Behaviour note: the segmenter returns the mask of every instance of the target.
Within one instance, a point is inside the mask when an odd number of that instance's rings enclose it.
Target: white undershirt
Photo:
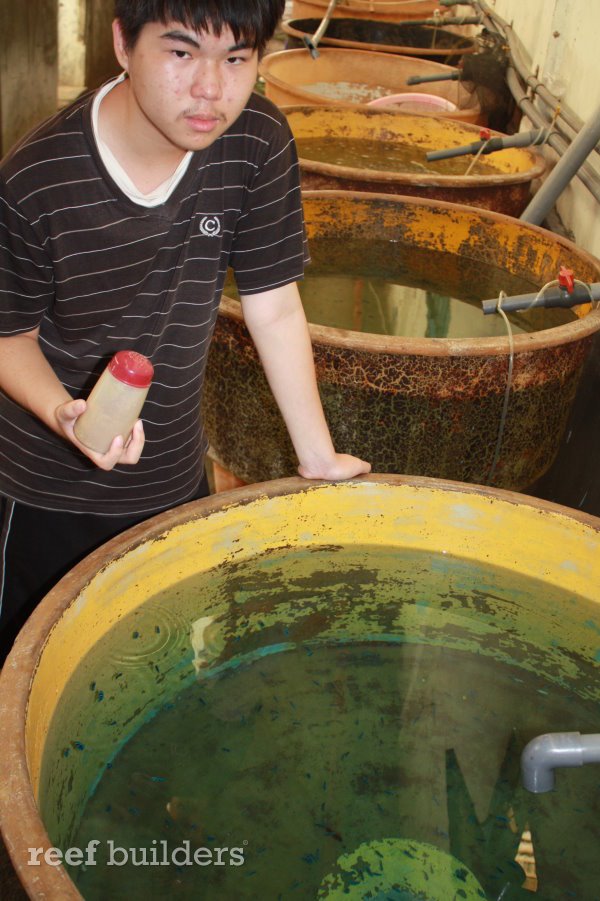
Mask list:
[[[125,74],[121,75],[104,85],[99,89],[94,99],[92,109],[92,125],[94,137],[102,160],[111,177],[122,191],[134,202],[143,206],[152,207],[164,203],[169,197],[185,173],[193,153],[188,151],[172,175],[149,193],[140,192],[99,134],[99,110],[101,102],[111,89],[124,80]]]

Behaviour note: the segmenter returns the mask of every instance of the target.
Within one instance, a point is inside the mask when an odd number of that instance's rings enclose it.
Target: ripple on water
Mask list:
[[[104,659],[111,665],[121,668],[134,669],[147,667],[148,663],[159,658],[176,658],[181,656],[182,652],[192,652],[189,618],[177,607],[149,602],[131,617],[131,627],[120,635],[117,641],[111,642]]]

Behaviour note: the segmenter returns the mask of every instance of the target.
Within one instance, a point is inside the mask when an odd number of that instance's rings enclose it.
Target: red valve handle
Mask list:
[[[491,130],[485,127],[480,129],[480,138],[483,142],[484,141],[490,140],[491,136]]]
[[[566,289],[569,294],[574,290],[574,274],[572,270],[565,266],[561,266],[558,275],[558,282],[560,287]]]

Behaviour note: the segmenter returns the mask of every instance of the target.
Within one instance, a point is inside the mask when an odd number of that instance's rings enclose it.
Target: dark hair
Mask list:
[[[127,48],[133,48],[144,25],[153,22],[178,22],[196,31],[212,30],[218,37],[224,27],[229,27],[236,42],[243,40],[262,54],[284,12],[285,0],[115,0],[115,17],[119,20]]]

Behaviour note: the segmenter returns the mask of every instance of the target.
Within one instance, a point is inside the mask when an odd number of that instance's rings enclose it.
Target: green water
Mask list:
[[[299,156],[307,160],[347,167],[401,173],[429,174],[449,176],[464,176],[469,169],[469,175],[497,175],[502,174],[500,170],[489,163],[479,160],[471,167],[473,160],[472,155],[430,162],[426,161],[426,153],[434,148],[420,148],[412,144],[398,140],[378,140],[362,138],[332,137],[318,137],[314,138],[298,137],[296,141]]]
[[[519,887],[526,877],[515,859],[523,830],[536,822],[535,802],[518,788],[518,755],[526,735],[552,728],[592,730],[598,726],[597,704],[585,704],[530,674],[455,650],[380,643],[296,648],[209,675],[179,695],[131,740],[105,775],[89,805],[74,845],[84,848],[92,838],[101,841],[96,866],[79,873],[78,887],[86,899],[163,897],[275,899],[293,897],[314,898],[324,877],[335,867],[337,859],[363,843],[399,835],[454,851],[493,898]],[[187,840],[190,850],[224,848],[221,865],[107,866],[111,847],[147,849],[147,860],[168,860],[177,847],[184,862]],[[558,778],[577,788],[581,807],[598,787],[598,773],[592,769]],[[571,885],[568,832],[558,844],[565,857],[562,886],[540,885],[540,898],[563,898]],[[577,828],[577,803],[568,791],[564,825]],[[590,870],[600,877],[594,840],[587,840]],[[534,840],[537,865],[543,874],[544,853]],[[120,851],[112,859],[125,859]]]
[[[319,275],[309,272],[300,286],[300,293],[307,318],[311,323],[363,332],[393,336],[437,338],[462,338],[503,336],[507,334],[506,325],[500,315],[483,316],[479,302],[472,302],[403,284],[391,279],[367,278],[339,275]],[[522,314],[510,314],[509,318],[513,334],[517,334],[555,327],[572,321],[575,317],[571,310],[554,309]]]
[[[592,766],[559,772],[554,794],[533,796],[520,789],[518,757],[533,736],[550,731],[599,732],[597,668],[577,655],[582,633],[600,632],[595,605],[545,583],[445,555],[366,546],[343,548],[334,545],[294,552],[277,551],[200,575],[133,612],[94,647],[69,684],[50,730],[44,763],[42,809],[51,836],[59,847],[85,848],[91,839],[98,842],[94,866],[69,868],[85,899],[203,898],[208,899],[274,899],[326,897],[318,887],[365,842],[375,851],[397,838],[432,846],[463,863],[491,899],[531,898],[516,858],[523,832],[532,832],[540,900],[595,899],[600,881],[597,841],[599,769]],[[418,896],[371,884],[363,896],[414,901]],[[81,816],[78,795],[96,787]]]
[[[299,289],[306,316],[310,323],[366,333],[419,338],[470,338],[505,336],[508,330],[500,314],[483,315],[480,301],[497,297],[502,290],[508,296],[536,292],[542,287],[497,267],[491,262],[408,244],[397,241],[362,239],[341,234],[332,238],[313,237],[309,243],[312,262],[307,268],[304,279],[299,282]],[[544,330],[565,324],[577,318],[571,309],[537,309],[507,314],[513,334]],[[223,291],[228,297],[240,298],[231,274]]]

